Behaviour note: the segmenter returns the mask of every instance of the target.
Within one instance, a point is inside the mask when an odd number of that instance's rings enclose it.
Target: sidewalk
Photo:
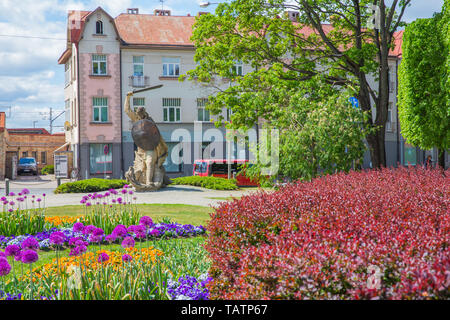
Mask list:
[[[179,186],[173,185],[154,192],[136,192],[133,196],[137,197],[136,203],[144,203],[179,204],[198,205],[205,206],[216,205],[226,199],[211,199],[215,198],[239,197],[257,192],[255,188],[232,191],[226,191],[212,190],[189,186]],[[32,195],[41,196],[45,193],[45,205],[49,207],[69,205],[79,205],[83,196],[89,193],[65,194],[54,194],[53,191],[57,186],[57,181],[46,176],[41,176],[34,180],[30,178],[35,178],[37,177],[23,177],[19,180],[10,181],[10,192],[18,193],[25,188],[29,189]],[[5,195],[5,182],[0,180],[0,196]],[[60,183],[69,182],[69,179],[65,179]]]

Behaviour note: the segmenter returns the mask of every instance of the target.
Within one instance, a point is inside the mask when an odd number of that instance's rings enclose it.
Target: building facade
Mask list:
[[[179,76],[196,67],[194,59],[195,48],[190,39],[195,16],[172,16],[168,10],[155,10],[154,14],[139,14],[139,9],[129,9],[114,19],[99,6],[95,11],[72,11],[68,13],[67,48],[57,62],[65,65],[66,79],[65,91],[66,107],[66,140],[73,154],[73,167],[78,169],[79,178],[102,177],[122,178],[134,160],[135,147],[131,135],[131,122],[123,111],[123,103],[128,92],[138,89],[163,84],[162,88],[135,94],[131,102],[132,107],[144,106],[156,123],[169,147],[169,156],[165,162],[166,171],[172,176],[191,175],[194,159],[214,157],[221,153],[226,159],[225,128],[214,128],[213,118],[204,107],[208,97],[214,93],[213,89],[191,81],[179,82]],[[386,133],[387,166],[400,164],[418,164],[432,151],[426,152],[407,145],[401,135],[397,114],[397,72],[401,57],[402,31],[395,36],[396,45],[390,55],[390,103]],[[248,156],[248,150],[243,152],[234,144],[231,151],[232,158],[243,158]],[[246,64],[235,66],[242,75],[251,70]],[[216,86],[224,89],[231,84],[225,80],[217,80]],[[371,167],[370,156],[367,151],[364,161],[364,167]],[[219,142],[220,147],[211,151],[212,142]],[[376,81],[372,78],[371,85],[376,86]],[[227,117],[227,109],[221,116]]]
[[[50,134],[45,128],[6,128],[5,112],[0,112],[0,179],[9,178],[14,178],[16,174],[13,170],[14,168],[13,162],[18,162],[20,158],[29,157],[34,157],[37,163],[39,173],[44,166],[54,164],[54,154],[60,152],[65,152],[67,147],[66,144],[65,135],[61,133]],[[67,156],[71,161],[71,152]],[[69,164],[69,170],[72,168]]]

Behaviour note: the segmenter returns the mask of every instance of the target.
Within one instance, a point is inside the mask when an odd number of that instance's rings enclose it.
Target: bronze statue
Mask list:
[[[135,153],[135,158],[133,166],[129,168],[125,175],[129,183],[133,185],[137,191],[154,191],[171,183],[165,171],[163,164],[168,155],[168,148],[154,121],[146,111],[144,107],[140,107],[132,111],[130,105],[130,100],[134,93],[158,88],[162,86],[157,86],[127,93],[124,105],[125,112],[129,117],[133,123],[132,130],[131,129],[133,140],[139,149]]]

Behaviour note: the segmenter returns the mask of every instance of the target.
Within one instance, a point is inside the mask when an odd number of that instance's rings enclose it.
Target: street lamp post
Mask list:
[[[220,4],[216,2],[202,1],[204,2],[200,2],[199,5],[200,7],[205,8],[211,5],[216,4]]]

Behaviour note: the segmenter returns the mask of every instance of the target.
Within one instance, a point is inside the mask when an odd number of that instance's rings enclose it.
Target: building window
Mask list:
[[[179,76],[180,72],[180,58],[174,58],[164,57],[162,58],[163,64],[163,76],[172,77],[174,77]]]
[[[46,152],[44,151],[42,152],[41,153],[41,164],[45,164],[47,163],[47,159]]]
[[[144,56],[133,56],[133,75],[136,76],[143,76],[144,64]]]
[[[163,98],[163,118],[164,122],[180,122],[181,117],[180,113],[181,113],[180,105],[181,107],[181,98]]]
[[[108,103],[107,98],[103,97],[94,97],[93,100],[93,121],[96,122],[107,122],[108,120]]]
[[[71,82],[71,60],[69,60],[65,65],[65,86],[68,86]]]
[[[242,76],[243,74],[243,65],[241,61],[235,61],[235,63],[233,67],[232,65],[231,71],[234,77],[235,76]]]
[[[70,124],[71,122],[71,113],[70,100],[68,99],[69,100],[65,100],[65,121],[69,122]]]
[[[165,161],[164,165],[166,172],[182,172],[183,170],[183,163],[177,164],[173,162],[183,162],[179,160],[182,159],[183,155],[183,150],[181,149],[178,154],[179,158],[180,159],[173,159],[172,156],[173,150],[174,148],[178,148],[179,143],[177,142],[167,142],[168,150],[168,156]]]
[[[133,100],[133,107],[145,107],[145,98],[139,97],[134,97]]]
[[[22,153],[22,157],[25,157],[23,158],[28,157],[28,153],[29,152],[25,151],[23,152]]]
[[[404,145],[404,164],[405,166],[410,165],[416,165],[417,161],[417,157],[416,148],[413,146],[406,143]]]
[[[112,144],[104,144],[90,144],[90,174],[112,174]]]
[[[99,21],[96,22],[96,34],[103,34],[103,22],[99,20]]]
[[[393,131],[392,122],[392,102],[389,102],[387,114],[386,129],[386,130],[391,132]]]
[[[107,60],[106,55],[101,55],[93,54],[92,57],[92,69],[93,75],[106,75],[107,73]]]
[[[37,156],[37,152],[36,151],[32,151],[32,156],[36,161],[37,163],[38,159]]]
[[[198,98],[197,101],[197,116],[198,114],[197,120],[200,121],[210,121],[210,115],[209,110],[206,110],[206,106],[208,99],[206,98]]]

